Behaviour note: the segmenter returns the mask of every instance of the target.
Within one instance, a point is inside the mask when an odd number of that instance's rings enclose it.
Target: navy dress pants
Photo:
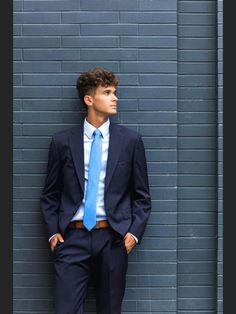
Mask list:
[[[53,254],[54,258],[55,280],[55,308],[56,314],[83,314],[83,305],[91,275],[95,285],[96,307],[98,314],[120,314],[122,302],[125,290],[125,283],[128,260],[127,254],[122,237],[115,232],[109,227],[104,229],[94,229],[89,232],[85,229],[68,229],[64,237],[65,242],[57,245]]]

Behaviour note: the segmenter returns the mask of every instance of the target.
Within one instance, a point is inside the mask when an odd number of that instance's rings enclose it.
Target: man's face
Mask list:
[[[99,86],[96,90],[95,94],[94,96],[90,96],[91,101],[89,107],[88,105],[88,109],[93,111],[95,114],[100,115],[109,116],[113,115],[117,113],[117,105],[116,88],[113,86],[106,86],[108,87]]]

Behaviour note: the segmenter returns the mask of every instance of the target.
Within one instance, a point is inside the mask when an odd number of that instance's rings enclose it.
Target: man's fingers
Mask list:
[[[127,233],[124,238],[125,245],[127,253],[129,254],[132,250],[136,244],[136,242],[132,235],[128,233]]]
[[[60,235],[62,234],[58,234],[58,240],[63,243],[64,241],[63,237]]]
[[[51,250],[54,251],[55,247],[59,241],[60,242],[63,243],[64,241],[64,240],[61,234],[57,233],[59,234],[55,234],[51,240],[50,242]]]

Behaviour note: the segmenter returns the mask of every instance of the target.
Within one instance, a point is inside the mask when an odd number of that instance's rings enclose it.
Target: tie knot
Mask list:
[[[94,137],[100,137],[102,134],[100,130],[99,129],[95,129],[93,133],[94,135]]]

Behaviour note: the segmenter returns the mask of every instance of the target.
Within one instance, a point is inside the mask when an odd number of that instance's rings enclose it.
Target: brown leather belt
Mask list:
[[[87,228],[83,225],[83,221],[73,221],[69,223],[68,228],[71,229],[85,229]],[[97,221],[96,224],[93,229],[99,229],[106,228],[110,227],[110,226],[107,220],[103,220],[101,221]]]

